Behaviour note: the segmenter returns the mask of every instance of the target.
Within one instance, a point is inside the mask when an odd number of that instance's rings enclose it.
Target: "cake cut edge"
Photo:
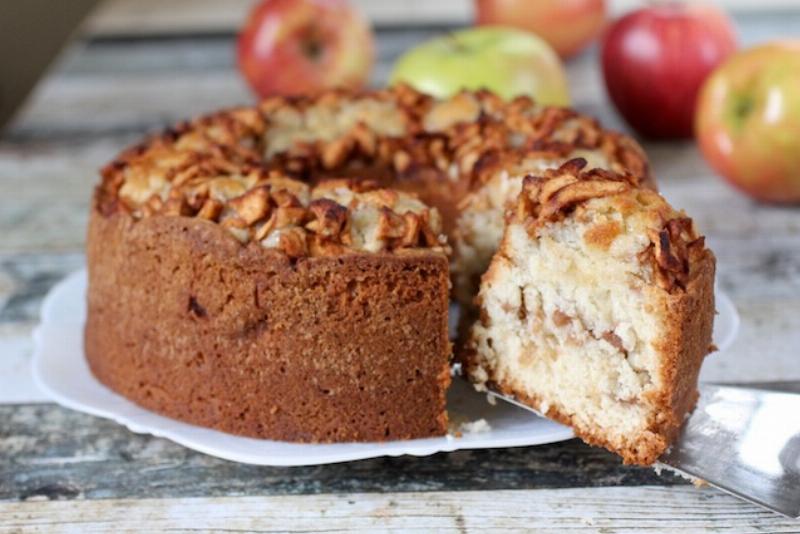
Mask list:
[[[574,160],[540,178],[528,177],[515,212],[510,214],[502,244],[483,280],[478,300],[480,314],[458,354],[468,379],[479,389],[488,388],[513,397],[553,419],[572,427],[578,436],[591,445],[602,446],[622,456],[624,463],[650,465],[670,445],[697,399],[697,378],[703,358],[710,352],[714,310],[714,286],[715,258],[683,213],[674,211],[656,192],[642,190],[624,175],[602,171],[580,172],[585,163]],[[571,317],[553,308],[552,302],[559,302],[559,293],[539,309],[529,307],[524,287],[519,287],[519,298],[503,288],[502,280],[515,259],[511,237],[527,234],[536,240],[539,232],[557,234],[564,219],[590,217],[593,211],[611,210],[612,203],[630,213],[635,228],[648,226],[647,247],[642,236],[633,236],[629,246],[639,249],[643,271],[650,276],[636,287],[647,296],[639,302],[640,309],[653,308],[646,317],[661,325],[653,339],[628,332],[632,328],[608,329],[608,322],[594,319],[576,304]],[[532,369],[550,369],[549,363],[536,363],[535,358],[549,357],[578,363],[573,372],[588,374],[614,363],[620,365],[620,390],[636,397],[618,401],[603,399],[602,381],[576,380],[562,376],[562,382],[580,386],[575,395],[598,399],[608,405],[596,421],[575,409],[581,399],[565,407],[565,397],[550,395],[536,378],[525,377],[525,368],[516,364],[524,357],[534,360]],[[524,352],[525,343],[543,342],[525,332],[538,320],[545,326],[538,329],[569,344],[571,335],[584,336],[595,355],[582,360],[578,351],[565,348],[556,354],[549,345]],[[617,409],[626,414],[625,401],[638,403],[631,412],[639,423],[617,433],[609,422]],[[614,239],[594,231],[592,239],[609,248],[615,246]],[[541,313],[541,319],[524,318],[515,323],[514,314]],[[537,298],[538,287],[526,294],[532,302]],[[498,338],[498,334],[519,338],[510,343]]]

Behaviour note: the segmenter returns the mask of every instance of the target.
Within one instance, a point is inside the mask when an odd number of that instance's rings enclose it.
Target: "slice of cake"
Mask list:
[[[585,171],[586,160],[574,159],[540,177],[527,176],[514,209],[510,212],[500,248],[482,279],[479,295],[480,319],[472,326],[462,358],[465,373],[479,388],[489,387],[512,396],[552,418],[569,425],[588,443],[603,446],[621,455],[626,463],[651,464],[668,446],[697,399],[697,377],[704,356],[710,351],[714,308],[713,287],[715,260],[689,218],[670,207],[658,193],[639,187],[636,177],[597,169]]]
[[[562,110],[552,110],[550,124],[553,140],[534,144],[535,148],[507,154],[491,172],[486,173],[482,181],[460,201],[459,211],[452,238],[454,256],[452,264],[455,297],[467,310],[472,307],[472,300],[477,293],[481,275],[487,270],[492,257],[498,248],[503,234],[505,211],[515,203],[521,189],[524,177],[530,174],[538,175],[547,170],[554,169],[571,159],[580,158],[587,160],[587,170],[595,168],[625,173],[642,185],[655,190],[656,186],[643,150],[633,139],[618,133],[602,129],[597,121]]]
[[[449,280],[447,248],[438,213],[410,195],[343,180],[314,187],[257,168],[243,169],[210,158],[194,161],[169,183],[152,173],[127,175],[117,192],[98,188],[90,221],[88,241],[88,318],[85,331],[85,352],[91,370],[102,383],[141,406],[176,419],[244,436],[304,442],[377,441],[444,435],[447,430],[445,394],[450,382],[450,346],[447,327]]]

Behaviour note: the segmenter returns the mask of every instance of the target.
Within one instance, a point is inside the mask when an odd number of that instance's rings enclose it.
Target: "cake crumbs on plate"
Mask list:
[[[482,418],[477,420],[473,421],[464,422],[459,425],[459,429],[462,434],[472,434],[485,433],[491,431],[491,427],[485,419]]]
[[[483,418],[475,420],[470,420],[465,417],[453,416],[451,413],[451,418],[448,425],[448,435],[458,438],[464,437],[464,435],[471,434],[487,433],[491,431],[491,427],[487,420]]]

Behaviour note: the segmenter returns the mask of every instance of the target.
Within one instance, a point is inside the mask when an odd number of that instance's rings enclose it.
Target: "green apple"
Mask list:
[[[696,134],[701,150],[711,165],[732,184],[756,199],[771,202],[800,203],[800,40],[767,43],[735,54],[718,68],[705,82],[698,100],[696,122]]]
[[[459,31],[430,40],[415,47],[398,59],[390,78],[390,84],[406,83],[421,91],[440,98],[448,97],[463,89],[488,89],[507,99],[520,95],[530,95],[540,104],[565,106],[569,104],[568,86],[563,67],[557,55],[549,45],[534,34],[509,28],[491,26]]]

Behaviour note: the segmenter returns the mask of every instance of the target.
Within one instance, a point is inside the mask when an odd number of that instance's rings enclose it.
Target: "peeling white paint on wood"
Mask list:
[[[653,532],[682,534],[710,530],[717,533],[798,532],[800,523],[743,503],[712,489],[697,489],[690,486],[675,488],[647,487],[520,491],[490,491],[324,495],[306,496],[205,498],[31,502],[0,503],[0,532],[92,532],[112,530],[116,532],[213,531],[281,532],[526,532],[559,533],[582,532],[627,533]]]
[[[101,7],[89,22],[87,30],[96,35],[133,34],[148,34],[168,32],[234,31],[239,27],[256,0],[176,0],[165,2],[158,0],[111,0]],[[374,24],[385,26],[405,24],[466,24],[473,20],[473,0],[351,0]],[[729,9],[744,10],[793,7],[795,0],[716,0],[718,4]],[[614,16],[640,6],[641,2],[637,0],[608,0],[609,10]]]

